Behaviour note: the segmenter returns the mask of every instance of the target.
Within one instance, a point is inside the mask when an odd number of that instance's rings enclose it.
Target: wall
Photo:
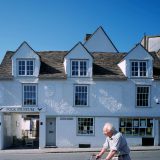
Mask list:
[[[83,136],[77,135],[77,117],[73,117],[73,120],[61,120],[61,119],[59,116],[56,120],[56,131],[57,138],[56,136],[57,141],[56,143],[58,147],[79,147],[79,144],[90,144],[92,148],[93,147],[98,147],[102,146],[105,141],[105,137],[103,134],[103,130],[102,132],[103,127],[106,122],[112,122],[118,130],[118,118],[110,118],[100,117],[102,118],[95,117],[95,135],[91,136]]]
[[[156,98],[160,99],[160,90],[158,86],[160,85],[158,81],[154,82],[151,80],[137,80],[115,81],[92,81],[91,79],[87,79],[83,78],[83,80],[71,78],[67,80],[50,80],[39,81],[38,86],[38,107],[46,107],[46,115],[69,115],[76,116],[74,115],[107,116],[151,116],[155,117],[159,116],[160,104],[156,104]],[[22,84],[17,81],[11,82],[13,81],[7,81],[5,82],[1,82],[0,87],[1,92],[0,103],[1,106],[22,106]],[[151,108],[135,108],[136,86],[137,84],[142,85],[151,85]],[[74,92],[74,84],[89,84],[89,106],[85,107],[75,107],[73,102]]]
[[[10,114],[4,114],[4,133],[3,131],[4,135],[4,148],[10,147],[12,145],[13,141],[12,127],[12,123],[10,122],[12,122],[12,118]]]
[[[160,95],[160,91],[156,91],[158,86],[159,86],[151,80],[145,81],[141,81],[136,80],[134,81],[130,80],[124,81],[106,81],[108,82],[100,81],[92,81],[89,79],[83,79],[83,82],[77,79],[70,79],[67,81],[41,81],[38,86],[39,88],[39,97],[43,97],[43,99],[39,98],[39,102],[38,106],[43,106],[47,107],[47,115],[70,115],[75,116],[73,115],[94,116],[148,116],[152,116],[154,117],[159,116],[160,107],[155,101],[155,97],[158,97]],[[74,94],[73,90],[74,84],[89,84],[89,106],[85,107],[75,107],[73,101]],[[151,106],[148,108],[139,108],[135,107],[136,105],[136,85],[151,85]]]
[[[148,39],[148,51],[151,52],[155,51],[156,53],[160,48],[160,37],[152,37],[154,38],[150,37]]]
[[[38,81],[38,107],[46,107],[46,112],[40,114],[40,122],[42,121],[44,125],[40,125],[40,148],[45,147],[45,140],[44,140],[46,128],[45,127],[45,120],[46,116],[52,116],[56,117],[63,116],[70,116],[74,117],[73,121],[63,121],[57,120],[57,145],[60,146],[65,142],[66,145],[71,144],[71,146],[78,146],[79,143],[87,143],[92,142],[92,146],[96,148],[97,140],[102,144],[104,140],[102,133],[97,131],[101,131],[103,125],[107,119],[103,117],[116,117],[113,121],[115,125],[119,126],[118,119],[120,117],[159,117],[160,109],[160,104],[156,104],[155,98],[159,98],[160,92],[159,86],[160,82],[159,81],[145,80],[139,80],[113,81],[93,81],[92,79],[88,78],[79,79],[75,78],[69,78],[66,80],[42,80]],[[1,81],[0,87],[1,93],[0,102],[2,106],[21,106],[22,100],[22,87],[21,82],[29,81],[26,79],[22,80],[18,79],[13,81]],[[74,118],[80,116],[89,116],[98,117],[95,122],[96,126],[96,135],[89,137],[76,136],[75,125],[76,127],[76,118]],[[151,87],[151,108],[135,108],[135,98],[136,84],[149,84]],[[74,84],[89,84],[89,107],[73,107],[73,88]],[[141,139],[137,138],[129,138],[129,143],[131,143],[140,145]],[[71,126],[68,128],[66,128],[66,137],[62,137],[63,126]],[[9,144],[11,143],[6,141],[9,140],[12,135],[9,135],[9,138],[5,137],[5,144]],[[3,134],[7,135],[6,130]],[[155,138],[158,139],[158,137]]]

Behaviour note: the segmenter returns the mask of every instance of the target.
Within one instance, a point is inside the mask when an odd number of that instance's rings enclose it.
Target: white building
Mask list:
[[[155,35],[157,36],[146,36],[146,35],[142,38],[141,43],[147,51],[152,52],[158,52],[160,49],[160,36]]]
[[[25,42],[21,44],[19,48],[14,52],[8,51],[5,56],[0,66],[0,149],[1,149],[24,142],[24,145],[31,145],[39,144],[39,148],[50,147],[101,147],[105,138],[102,132],[102,128],[105,122],[112,122],[116,128],[126,135],[129,145],[160,145],[160,76],[160,61],[156,52],[149,53],[143,48],[141,44],[136,45],[129,53],[119,53],[103,29],[100,26],[87,40],[84,44],[80,43],[76,44],[70,51],[50,51],[36,52]]]

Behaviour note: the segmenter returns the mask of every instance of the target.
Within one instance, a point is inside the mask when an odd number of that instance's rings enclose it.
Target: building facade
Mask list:
[[[90,35],[84,43],[79,42],[69,51],[48,51],[36,52],[24,41],[16,51],[8,51],[5,56],[0,66],[0,150],[17,144],[23,141],[24,145],[37,145],[41,148],[48,147],[101,147],[105,138],[102,133],[102,129],[105,122],[110,122],[120,131],[125,135],[128,141],[129,145],[160,145],[160,60],[157,52],[149,52],[140,44],[136,45],[132,50],[127,53],[120,53],[101,26],[94,33]]]

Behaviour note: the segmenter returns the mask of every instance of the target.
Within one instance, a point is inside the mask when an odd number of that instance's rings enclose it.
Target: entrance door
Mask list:
[[[54,118],[48,118],[46,121],[46,146],[56,146],[56,119]]]

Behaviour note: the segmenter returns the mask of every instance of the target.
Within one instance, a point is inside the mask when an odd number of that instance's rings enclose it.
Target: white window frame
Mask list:
[[[17,59],[17,75],[19,76],[33,76],[34,74],[35,64],[35,60],[33,59]],[[29,74],[29,75],[26,73],[30,70],[27,69],[28,65],[27,67],[27,62],[28,62],[31,61],[33,62],[33,74]],[[25,62],[24,67],[25,67],[24,72],[24,74],[19,74],[19,63],[20,61],[24,61]]]
[[[136,88],[136,107],[140,108],[147,107],[145,108],[150,107],[150,103],[151,93],[151,86],[143,85],[137,85]],[[138,87],[143,87],[143,88],[147,87],[148,89],[148,105],[137,105],[138,97]],[[140,93],[143,94],[143,97],[145,97],[145,95],[144,94],[147,94],[145,93]],[[144,101],[145,101],[145,99],[141,100]]]
[[[77,135],[80,136],[94,136],[95,134],[95,118],[93,117],[77,117],[77,128],[76,126],[77,130]],[[88,129],[87,126],[88,128],[87,124],[85,127],[86,129],[83,129],[82,133],[81,134],[79,129],[80,125],[79,127],[80,124],[79,119],[92,119],[93,120],[92,124],[93,122],[92,126],[90,126],[92,125],[88,126],[93,128],[88,130]],[[90,130],[94,133],[87,133],[87,131],[89,131]],[[84,131],[86,130],[86,134]]]
[[[130,74],[131,72],[130,76],[133,77],[143,78],[144,77],[144,78],[147,77],[148,77],[148,61],[144,60],[131,60],[130,63]],[[142,62],[146,63],[146,74],[147,75],[143,76],[140,75],[141,72],[140,67],[140,63]],[[132,75],[134,71],[132,69],[133,66],[132,65],[133,62],[138,63],[138,67],[137,65],[138,69],[138,72],[137,70],[138,74],[136,77],[136,75]]]
[[[22,92],[23,98],[23,106],[26,107],[26,106],[29,107],[27,106],[33,107],[37,106],[38,100],[38,91],[37,87],[38,89],[37,84],[23,84],[23,91],[22,90],[23,94]],[[35,99],[36,103],[34,104],[24,104],[25,99],[24,95],[25,97],[25,93],[23,92],[25,92],[24,88],[27,86],[32,87],[30,86],[35,86],[35,95],[36,93],[35,98],[33,97]]]
[[[87,107],[89,102],[89,86],[85,84],[75,84],[74,87],[74,106],[76,107],[80,107],[78,106],[83,107]],[[78,86],[82,87],[80,86],[85,87],[87,87],[87,104],[85,105],[81,104],[83,105],[79,104],[81,105],[76,105],[75,100],[76,102],[76,92],[77,94],[76,89],[77,85]]]
[[[88,75],[88,63],[89,63],[87,59],[80,59],[82,60],[76,59],[72,59],[71,62],[71,77],[87,77]],[[72,64],[73,65],[72,63],[74,62],[78,62],[78,68],[77,73],[78,71],[78,75],[74,75],[72,74],[73,72]],[[86,62],[86,75],[81,75],[81,70],[82,72],[80,65],[81,67],[80,63],[82,62]]]

